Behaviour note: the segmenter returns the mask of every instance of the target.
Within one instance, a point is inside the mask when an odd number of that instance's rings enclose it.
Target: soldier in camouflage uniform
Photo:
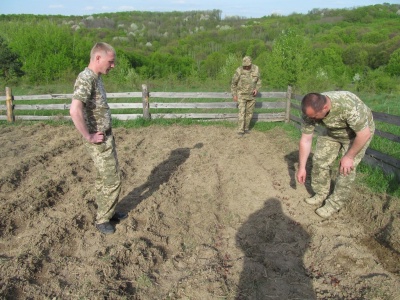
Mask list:
[[[306,162],[311,151],[312,139],[315,126],[318,124],[326,128],[325,133],[318,136],[315,152],[313,158],[313,167],[311,177],[311,184],[315,193],[313,197],[305,199],[308,204],[315,205],[321,205],[325,199],[325,204],[315,211],[321,218],[327,218],[340,210],[345,203],[350,194],[352,184],[356,176],[356,167],[364,156],[375,131],[375,127],[371,110],[353,93],[344,91],[333,91],[335,92],[315,93],[308,94],[302,99],[303,122],[301,130],[302,134],[299,145],[299,169],[297,175],[297,180],[304,185],[306,178]],[[339,169],[339,174],[336,180],[333,192],[329,196],[331,179],[330,170],[339,154],[341,154]]]
[[[231,82],[231,91],[234,101],[238,103],[239,112],[238,119],[238,134],[242,135],[249,132],[249,128],[253,113],[255,105],[255,98],[261,86],[261,82],[259,70],[258,66],[252,64],[251,58],[247,56],[243,58],[241,67],[237,68]]]
[[[105,234],[110,234],[116,232],[109,220],[118,221],[128,216],[121,212],[115,212],[115,208],[117,203],[121,188],[121,181],[115,143],[111,128],[111,114],[101,76],[103,74],[107,74],[115,65],[116,52],[111,45],[104,43],[97,43],[92,49],[90,55],[90,64],[78,76],[75,83],[73,96],[70,108],[70,114],[75,126],[84,138],[84,143],[88,152],[93,160],[97,171],[97,175],[95,183],[97,209],[96,226],[99,231]]]

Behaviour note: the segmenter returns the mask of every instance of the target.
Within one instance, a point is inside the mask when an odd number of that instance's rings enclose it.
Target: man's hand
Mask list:
[[[256,96],[258,92],[256,89],[255,89],[252,94],[254,95],[252,96]]]
[[[86,140],[91,143],[102,143],[105,139],[104,133],[102,132],[97,132],[92,134],[90,133],[89,132],[84,119],[83,108],[83,103],[79,100],[73,99],[70,108],[70,114],[75,126],[77,129]]]
[[[353,169],[354,171],[354,159],[345,155],[341,158],[340,162],[340,166],[339,170],[342,175],[346,176],[350,174]]]
[[[300,184],[304,184],[306,180],[306,176],[307,174],[305,169],[300,169],[297,173],[297,180]]]
[[[97,132],[93,134],[89,134],[87,140],[91,143],[102,143],[104,141],[105,137],[103,132]]]
[[[358,132],[356,132],[356,136],[350,147],[347,151],[345,155],[341,158],[339,170],[341,174],[345,176],[350,174],[354,169],[354,159],[356,156],[366,144],[368,142],[371,137],[371,132],[368,126],[367,127]]]

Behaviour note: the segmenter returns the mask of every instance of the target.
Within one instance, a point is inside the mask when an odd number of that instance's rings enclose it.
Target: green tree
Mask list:
[[[191,74],[193,68],[194,62],[191,58],[186,56],[180,57],[174,56],[168,53],[164,54],[159,52],[154,52],[147,58],[145,63],[142,66],[138,67],[138,72],[145,78],[166,78],[173,74],[177,75],[178,78],[182,79]]]
[[[206,77],[213,78],[211,79],[216,79],[217,76],[221,68],[224,64],[226,59],[224,55],[218,52],[211,53],[213,54],[208,55],[201,66],[201,73]]]
[[[341,50],[339,47],[332,46],[322,49],[316,49],[311,63],[315,68],[319,68],[320,72],[326,74],[326,78],[331,81],[336,80],[341,77],[346,70],[346,67],[342,59]]]
[[[387,73],[388,73],[393,76],[400,76],[400,48],[399,48],[391,54],[389,62],[386,68]]]
[[[219,70],[219,72],[217,78],[226,84],[228,91],[230,87],[231,80],[236,69],[240,66],[242,61],[242,57],[238,55],[232,54],[228,54],[226,58],[225,57],[225,62]]]
[[[138,74],[136,72],[134,68],[132,68],[131,64],[128,58],[123,54],[118,54],[117,52],[117,57],[116,64],[114,69],[107,77],[107,79],[117,84],[124,85],[128,85],[133,86],[138,89],[140,88],[140,81],[139,83],[140,78]]]
[[[252,40],[250,42],[246,52],[246,55],[248,55],[253,58],[251,59],[256,59],[260,54],[266,51],[266,47],[264,42],[261,40]]]
[[[381,28],[380,31],[372,31],[367,33],[362,36],[362,41],[365,43],[373,44],[377,44],[383,42],[388,39],[388,35],[386,31],[386,29],[383,33]]]
[[[360,43],[356,43],[358,44],[352,44],[346,48],[343,52],[342,56],[343,60],[344,63],[351,66],[361,68],[367,66],[368,60],[368,53],[365,49],[364,45]]]
[[[6,81],[14,78],[15,77],[20,77],[23,75],[23,71],[21,70],[22,64],[19,58],[19,56],[10,49],[4,39],[4,38],[0,37],[0,77],[4,78]]]
[[[309,68],[312,55],[312,50],[309,42],[304,36],[299,34],[296,30],[290,29],[282,34],[274,43],[271,55],[267,57],[267,69],[270,85],[274,88],[284,88],[288,85],[296,85],[301,77],[308,73],[308,68]]]
[[[374,93],[376,94],[388,92],[390,93],[394,92],[397,93],[400,91],[400,87],[398,83],[398,79],[384,72],[382,68],[376,70],[372,70],[366,69],[361,76],[360,80],[358,81],[356,86],[357,90],[361,90],[365,92]]]
[[[13,23],[13,38],[10,42],[10,46],[23,58],[23,70],[30,81],[35,83],[50,82],[62,78],[66,71],[74,68],[73,61],[73,35],[68,31],[49,20],[43,20],[35,23],[35,24],[27,22],[23,23],[17,22]]]

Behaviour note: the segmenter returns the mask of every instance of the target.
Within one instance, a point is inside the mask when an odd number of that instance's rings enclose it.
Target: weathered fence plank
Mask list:
[[[14,96],[14,100],[27,100],[25,101],[34,100],[46,100],[65,99],[72,99],[72,94],[47,94],[43,95],[30,95],[18,96]],[[0,95],[0,101],[3,100],[4,100],[4,95],[2,98]]]
[[[15,106],[14,110],[64,110],[69,109],[70,105],[71,104],[37,104],[31,105],[19,104]],[[1,110],[1,105],[0,108]]]
[[[291,103],[291,108],[297,109],[297,110],[301,111],[301,106],[297,104],[293,103]]]
[[[193,103],[159,103],[148,103],[148,108],[171,109],[217,109],[236,108],[237,104],[233,102],[215,102]],[[70,108],[70,104],[36,104],[32,105],[26,104],[20,104],[15,106],[14,110],[67,110]],[[274,109],[282,109],[286,108],[286,102],[256,102],[255,108]],[[132,108],[137,109],[143,109],[143,103],[109,103],[110,109],[128,109]],[[6,109],[6,106],[0,104],[0,109]]]
[[[395,135],[391,133],[386,132],[376,129],[375,131],[375,135],[377,135],[387,139],[395,142],[400,143],[400,136]]]
[[[180,114],[176,113],[168,113],[166,114],[158,113],[151,115],[152,119],[193,119],[216,120],[230,120],[237,121],[237,113],[184,113]],[[285,121],[285,112],[282,113],[267,113],[263,114],[259,113],[254,113],[253,119],[267,122],[280,121]],[[140,114],[114,114],[112,118],[120,120],[125,120],[136,119],[143,116]]]
[[[301,101],[303,99],[304,95],[294,94],[292,94],[292,99],[299,101]]]
[[[142,98],[142,92],[126,92],[124,93],[107,93],[107,98]]]
[[[376,150],[368,148],[366,153],[381,161],[383,161],[399,169],[400,169],[400,160],[399,160],[388,155],[380,152]]]
[[[384,173],[389,174],[395,174],[399,179],[400,177],[400,168],[392,165],[383,160],[377,158],[371,151],[371,149],[367,149],[366,154],[363,159],[362,161],[368,165],[372,166],[373,167],[379,167]]]
[[[290,115],[290,120],[294,122],[295,127],[299,128],[301,127],[300,123],[301,125],[302,120],[301,118],[293,115]]]
[[[390,115],[383,113],[377,112],[373,112],[373,114],[374,120],[392,124],[395,125],[400,126],[400,117],[398,116]]]
[[[37,121],[52,120],[69,120],[71,119],[70,116],[42,116],[24,115],[17,115],[16,117],[15,115],[15,120]],[[0,116],[0,120],[7,120],[5,116]]]
[[[180,98],[184,99],[189,98],[200,98],[204,99],[215,98],[215,99],[219,98],[232,99],[231,93],[225,92],[151,92],[150,95],[151,98]],[[257,94],[256,98],[285,98],[287,94],[286,92],[262,92]]]
[[[194,99],[199,98],[208,99],[212,98],[219,99],[217,98],[231,99],[232,95],[227,92],[151,92],[148,97],[155,98],[169,98]],[[39,100],[72,99],[73,94],[45,94],[41,95],[30,95],[14,96],[14,100],[27,100],[25,101],[34,100]],[[123,93],[107,93],[107,98],[142,98],[142,92],[125,92]],[[262,92],[257,94],[257,98],[287,98],[287,92]],[[5,96],[0,96],[0,101],[6,100]]]
[[[219,121],[223,120],[232,121],[237,121],[237,114],[229,114],[225,113],[215,114],[210,113],[200,114],[189,113],[187,114],[174,114],[170,113],[166,114],[160,114],[153,114],[151,115],[153,119],[158,119],[162,118],[166,119],[181,118],[188,118]],[[254,113],[253,120],[258,121],[270,122],[285,121],[285,113],[270,113],[262,114]],[[43,120],[62,120],[60,119],[71,120],[70,116],[42,116],[24,115],[20,115],[15,117],[16,120],[30,120],[34,121]],[[113,114],[112,117],[113,119],[124,120],[132,120],[140,118],[144,118],[142,114]],[[0,120],[7,120],[6,116],[0,116]]]

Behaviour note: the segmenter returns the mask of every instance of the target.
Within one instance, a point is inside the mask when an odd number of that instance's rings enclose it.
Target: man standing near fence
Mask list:
[[[354,94],[346,91],[337,91],[321,93],[308,93],[302,100],[302,109],[303,115],[302,134],[299,145],[299,169],[297,175],[297,180],[304,185],[306,178],[306,162],[311,151],[313,132],[317,124],[326,128],[326,131],[318,136],[316,147],[312,162],[311,184],[315,195],[310,198],[306,198],[305,202],[311,205],[320,205],[325,201],[324,205],[315,211],[321,218],[327,218],[341,209],[350,195],[352,184],[356,176],[356,168],[365,154],[375,131],[375,127],[371,110]],[[343,155],[339,162],[339,171],[333,191],[330,196],[331,168],[339,154]]]
[[[233,97],[233,101],[238,102],[239,113],[238,118],[238,134],[242,135],[249,132],[249,128],[253,113],[255,105],[255,98],[258,92],[261,87],[261,83],[260,74],[258,66],[252,64],[252,59],[248,56],[244,56],[241,67],[237,68],[231,82],[231,92]]]
[[[97,175],[95,183],[97,208],[96,227],[99,231],[105,234],[112,234],[116,230],[109,220],[118,221],[127,217],[127,214],[120,212],[115,212],[115,208],[118,201],[121,188],[121,181],[115,143],[111,127],[111,114],[101,76],[107,74],[115,65],[116,52],[112,46],[106,43],[96,43],[91,51],[89,65],[78,76],[75,83],[73,96],[70,110],[70,114],[75,126],[84,138],[84,143],[88,152],[93,160],[97,171]]]

